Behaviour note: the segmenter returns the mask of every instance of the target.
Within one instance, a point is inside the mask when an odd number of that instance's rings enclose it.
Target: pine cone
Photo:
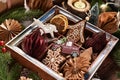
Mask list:
[[[27,77],[29,74],[29,70],[27,68],[23,68],[20,75],[21,76]]]

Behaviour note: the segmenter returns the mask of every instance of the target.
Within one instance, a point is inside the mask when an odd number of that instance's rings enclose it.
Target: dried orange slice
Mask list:
[[[62,33],[65,32],[68,27],[68,21],[67,17],[61,14],[59,14],[55,16],[50,20],[50,23],[56,25],[58,32]]]

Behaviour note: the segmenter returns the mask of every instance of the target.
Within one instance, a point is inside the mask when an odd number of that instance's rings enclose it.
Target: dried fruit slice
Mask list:
[[[68,21],[67,17],[61,14],[59,14],[55,16],[50,20],[50,23],[56,25],[57,27],[58,32],[62,33],[65,32],[68,27]]]

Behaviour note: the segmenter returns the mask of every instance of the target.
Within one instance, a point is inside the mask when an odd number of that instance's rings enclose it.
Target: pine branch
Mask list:
[[[1,63],[0,70],[0,80],[17,80],[20,74],[21,66],[19,64],[9,65],[15,61],[11,58],[10,53],[2,53],[0,49],[0,65]]]
[[[116,73],[118,78],[120,79],[120,72],[118,72]]]
[[[114,60],[120,68],[120,48],[119,50],[120,46],[120,41],[118,41],[118,42],[112,51],[113,52],[111,52]],[[116,33],[112,34],[115,36],[119,38],[120,38],[119,34],[120,36],[120,28]]]
[[[13,64],[11,63],[14,63],[14,61],[11,57],[9,53],[4,53],[6,54],[0,53],[0,64],[2,64],[0,67],[0,80],[18,80],[20,76],[21,72],[22,66],[17,63]],[[33,79],[34,80],[41,80],[38,76],[38,75],[30,71],[30,74],[27,76]],[[8,65],[11,64],[12,64],[13,65]]]
[[[92,0],[91,5],[91,6],[95,5],[95,4],[97,1],[99,6],[104,3],[103,0]]]
[[[10,55],[6,53],[7,54],[0,53],[0,64],[2,64],[0,67],[0,80],[7,80],[6,77],[7,79],[8,69],[8,63],[12,62],[11,61],[11,59]]]
[[[31,71],[28,77],[33,79],[34,80],[42,80],[36,73],[32,72]]]
[[[7,78],[7,80],[17,80],[19,78],[22,66],[17,63],[17,64],[14,65],[8,73]]]
[[[36,10],[32,10],[28,12],[25,12],[25,9],[22,7],[18,8],[16,8],[8,11],[2,15],[0,17],[0,23],[1,23],[6,19],[10,19],[8,18],[14,19],[20,21],[27,20],[31,19],[35,17],[40,17],[40,16],[43,12],[42,11],[38,9]]]

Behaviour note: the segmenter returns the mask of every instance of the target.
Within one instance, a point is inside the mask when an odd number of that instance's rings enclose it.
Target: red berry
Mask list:
[[[8,51],[7,50],[4,46],[2,49],[3,54],[4,53]]]
[[[5,42],[4,41],[0,41],[0,46],[4,46],[5,44]]]

